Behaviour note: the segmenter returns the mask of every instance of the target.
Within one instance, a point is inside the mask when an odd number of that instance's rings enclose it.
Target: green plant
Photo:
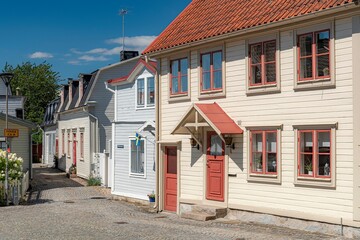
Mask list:
[[[101,186],[101,177],[98,177],[90,176],[87,182],[88,186]]]
[[[76,174],[77,172],[77,171],[76,167],[73,163],[69,169],[69,173],[72,174]]]
[[[311,161],[310,163],[309,163],[305,165],[305,170],[307,170],[309,172],[313,170]]]
[[[153,190],[152,193],[148,194],[147,196],[150,198],[155,198],[155,194]]]

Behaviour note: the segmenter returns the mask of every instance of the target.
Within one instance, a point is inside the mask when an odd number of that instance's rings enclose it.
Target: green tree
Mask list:
[[[26,97],[25,106],[24,105],[25,115],[25,119],[33,122],[37,124],[41,124],[43,120],[45,109],[48,103],[53,100],[56,96],[56,91],[58,87],[59,73],[52,70],[52,65],[46,62],[44,62],[38,65],[30,62],[26,62],[21,64],[14,67],[8,64],[6,64],[3,71],[6,72],[10,72],[14,74],[14,77],[11,82],[11,89],[14,94],[17,88],[20,90],[21,95]]]

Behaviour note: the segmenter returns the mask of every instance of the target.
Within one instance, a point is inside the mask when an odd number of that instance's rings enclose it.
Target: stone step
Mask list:
[[[186,213],[182,213],[181,216],[183,218],[195,220],[200,221],[205,221],[217,219],[215,215],[211,215],[206,213],[194,212],[184,212]]]
[[[226,216],[227,214],[227,208],[221,208],[213,206],[201,205],[195,205],[193,206],[192,207],[192,212],[197,213],[204,213],[209,215],[213,215],[217,218],[222,218]]]

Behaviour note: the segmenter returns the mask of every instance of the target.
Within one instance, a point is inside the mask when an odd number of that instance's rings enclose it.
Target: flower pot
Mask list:
[[[313,171],[308,171],[308,175],[313,175]]]
[[[149,202],[155,202],[155,197],[149,197]]]

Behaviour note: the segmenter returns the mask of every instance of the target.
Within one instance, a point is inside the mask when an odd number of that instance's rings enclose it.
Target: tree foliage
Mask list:
[[[14,74],[14,77],[11,82],[11,89],[14,94],[17,88],[20,90],[21,95],[26,97],[25,106],[24,105],[25,115],[25,119],[33,122],[37,124],[41,124],[43,120],[44,115],[47,104],[55,98],[58,85],[57,83],[59,79],[59,73],[52,70],[52,65],[46,62],[44,62],[38,65],[30,62],[26,62],[21,65],[14,67],[8,64],[6,64],[3,71],[6,72],[10,72]]]

